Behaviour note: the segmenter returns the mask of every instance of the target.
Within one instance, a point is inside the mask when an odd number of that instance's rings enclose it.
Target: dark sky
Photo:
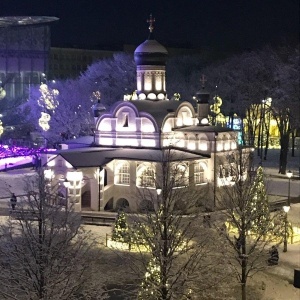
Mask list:
[[[295,44],[299,39],[299,0],[160,0],[61,0],[1,0],[0,16],[22,15],[55,16],[61,20],[52,25],[52,46],[69,46],[73,45],[89,47],[101,44],[120,44],[124,43],[138,45],[146,39],[148,34],[148,25],[146,21],[151,12],[155,18],[155,38],[166,46],[170,45],[217,48],[226,51],[253,49],[260,47],[265,44],[277,45],[284,42]]]

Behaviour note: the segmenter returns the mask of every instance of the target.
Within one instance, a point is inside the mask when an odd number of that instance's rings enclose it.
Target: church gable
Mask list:
[[[120,102],[112,109],[111,113],[107,113],[101,116],[98,121],[96,127],[96,142],[100,145],[133,146],[137,147],[142,146],[157,147],[159,144],[159,129],[153,117],[147,113],[139,112],[136,107],[129,102]]]
[[[184,103],[180,104],[175,113],[174,113],[167,115],[162,126],[162,132],[167,133],[167,132],[171,132],[174,128],[196,125],[198,121],[195,111],[192,105],[188,102],[182,102]]]

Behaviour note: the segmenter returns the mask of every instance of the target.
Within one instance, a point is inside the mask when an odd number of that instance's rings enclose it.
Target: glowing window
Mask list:
[[[128,163],[126,162],[122,163],[121,163],[117,166],[115,174],[115,184],[126,185],[130,185],[130,167]]]
[[[187,165],[185,164],[177,164],[172,167],[172,172],[174,183],[174,187],[183,187],[188,185],[189,179],[189,170]]]
[[[155,188],[155,171],[152,165],[142,164],[144,165],[139,166],[139,167],[137,171],[137,186],[142,187],[148,187]]]
[[[202,163],[196,163],[194,169],[194,183],[196,184],[200,184],[205,183],[205,171],[204,167]]]

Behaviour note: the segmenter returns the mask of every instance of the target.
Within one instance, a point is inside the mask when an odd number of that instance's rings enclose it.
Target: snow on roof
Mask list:
[[[219,133],[224,132],[232,132],[235,130],[225,127],[215,126],[209,125],[207,126],[189,126],[182,128],[174,129],[174,131],[195,132],[215,132]]]
[[[62,156],[65,159],[75,168],[92,167],[97,167],[102,166],[115,159],[146,161],[156,162],[162,161],[165,156],[165,152],[161,149],[147,149],[125,148],[90,148],[88,149],[75,149],[58,151],[58,155]],[[183,150],[173,149],[168,157],[172,161],[203,159],[207,158],[199,154],[191,153]]]
[[[163,53],[167,54],[168,52],[166,48],[154,39],[148,39],[145,41],[136,48],[135,53]]]

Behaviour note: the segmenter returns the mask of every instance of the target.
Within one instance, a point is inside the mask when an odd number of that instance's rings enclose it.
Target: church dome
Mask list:
[[[95,118],[99,117],[101,113],[103,113],[106,109],[106,108],[100,101],[99,99],[98,102],[94,104],[92,108],[93,112]]]
[[[148,39],[145,41],[137,47],[134,53],[134,58],[137,65],[165,65],[167,59],[168,53],[167,49],[154,39]]]
[[[155,40],[153,39],[147,39],[146,41],[141,44],[136,48],[135,53],[163,53],[168,54],[167,49]]]
[[[167,59],[168,53],[167,49],[153,38],[153,29],[154,29],[153,25],[155,21],[155,19],[150,14],[150,19],[146,21],[150,24],[149,28],[150,32],[148,39],[141,44],[137,47],[134,53],[134,58],[137,65],[166,65],[166,61]]]

